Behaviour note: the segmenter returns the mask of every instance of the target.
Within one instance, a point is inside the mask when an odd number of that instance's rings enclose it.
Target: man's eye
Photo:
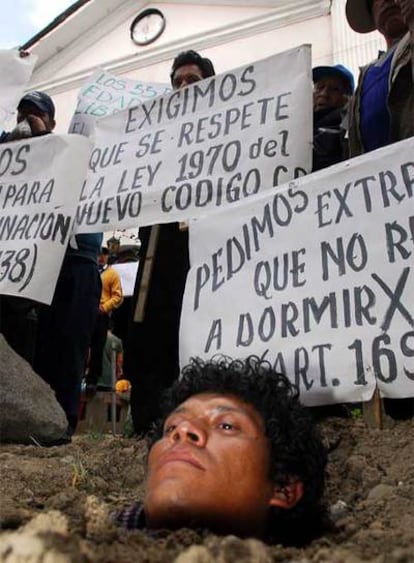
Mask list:
[[[172,433],[170,432],[173,432],[176,427],[177,426],[173,424],[169,424],[171,425],[166,426],[163,431],[164,435],[168,435]]]
[[[236,429],[235,425],[229,422],[222,422],[219,424],[219,428],[228,431],[234,430]]]

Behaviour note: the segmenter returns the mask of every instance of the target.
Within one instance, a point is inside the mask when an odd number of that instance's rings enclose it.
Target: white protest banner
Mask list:
[[[77,213],[77,233],[177,221],[199,216],[249,197],[264,189],[283,182],[309,171],[311,164],[311,130],[312,102],[310,46],[303,46],[199,82],[183,89],[98,121],[95,132],[95,145],[91,155],[88,174]]]
[[[69,238],[72,230],[75,213],[87,167],[91,146],[89,139],[76,135],[51,135],[38,138],[1,144],[0,149],[0,293],[28,297],[47,304],[51,302],[58,275]]]
[[[23,94],[23,92],[29,81],[38,56],[32,55],[21,57],[17,49],[0,49],[0,74],[1,78],[0,101],[0,132],[4,130],[6,121],[10,118],[15,111],[19,101]]]
[[[255,354],[270,361],[277,370],[285,372],[298,386],[304,403],[310,405],[369,400],[377,382],[383,397],[414,397],[414,139],[409,139],[289,183],[275,190],[265,192],[248,201],[190,224],[190,270],[184,297],[180,334],[180,361],[183,366],[194,356],[210,358],[219,352],[239,359]]]
[[[78,133],[89,137],[93,131],[96,120],[108,116],[164,94],[171,91],[171,87],[166,84],[150,83],[118,77],[99,68],[86,82],[79,92],[77,106],[69,127],[68,133]]]
[[[121,279],[121,284],[123,295],[124,297],[128,297],[133,295],[138,268],[138,262],[129,262],[125,263],[118,263],[111,265],[118,273]]]

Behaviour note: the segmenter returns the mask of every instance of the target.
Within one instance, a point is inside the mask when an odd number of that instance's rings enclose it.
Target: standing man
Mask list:
[[[16,296],[2,295],[0,299],[0,329],[8,343],[19,355],[32,364],[34,359],[38,311],[38,303],[30,299]],[[5,143],[21,139],[42,136],[52,133],[55,126],[55,106],[49,95],[41,91],[33,91],[24,95],[17,106],[17,124],[11,132],[3,132],[0,136],[0,143]]]
[[[354,98],[350,115],[350,156],[359,155],[407,138],[414,136],[414,0],[347,0],[346,13],[349,24],[354,31],[362,33],[370,32],[376,29],[382,34],[386,42],[387,50],[379,56],[378,60],[361,69],[358,86]],[[384,399],[385,412],[396,418],[414,417],[414,398],[408,399]]]
[[[179,327],[182,301],[189,264],[188,241],[188,230],[177,222],[139,229],[139,235],[142,245],[134,297],[135,311],[125,351],[125,375],[132,382],[131,399],[131,411],[135,429],[137,433],[145,432],[158,414],[160,396],[165,388],[170,386],[179,374]],[[173,89],[179,89],[214,75],[215,71],[212,62],[191,50],[179,54],[173,62],[170,78]]]
[[[321,66],[313,68],[312,72],[314,85],[313,102],[313,164],[312,171],[320,170],[348,158],[347,128],[346,124],[348,101],[354,90],[354,79],[352,73],[340,63],[334,66]]]
[[[356,32],[365,33],[377,30],[383,35],[387,46],[386,52],[380,54],[378,60],[362,68],[350,115],[350,153],[353,157],[414,135],[413,36],[413,30],[410,37],[409,26],[413,29],[414,17],[413,0],[347,0],[346,13],[349,25]]]
[[[99,266],[101,274],[102,289],[99,307],[99,312],[92,338],[91,345],[89,371],[86,379],[89,386],[95,387],[102,374],[103,354],[108,332],[110,319],[113,311],[119,307],[123,301],[123,297],[120,277],[118,273],[115,269],[108,265],[109,252],[108,248],[103,247],[99,258]]]
[[[57,444],[70,442],[77,423],[80,400],[81,379],[84,372],[87,353],[98,312],[101,292],[101,283],[97,260],[101,247],[102,233],[76,235],[71,238],[65,254],[51,305],[38,304],[30,300],[3,296],[1,300],[1,328],[12,347],[32,364],[34,369],[52,388],[68,419],[68,431]],[[9,133],[3,133],[0,142],[6,142],[23,138],[36,137],[52,133],[55,126],[55,107],[53,101],[45,92],[33,91],[25,95],[18,104],[17,126]],[[37,329],[35,334],[32,327],[34,315],[37,320]]]
[[[70,240],[59,275],[51,306],[42,305],[40,309],[34,366],[34,370],[51,386],[68,419],[68,428],[66,434],[55,445],[69,443],[77,425],[79,411],[82,379],[92,335],[98,315],[101,292],[101,281],[97,261],[102,241],[102,233],[76,235]]]

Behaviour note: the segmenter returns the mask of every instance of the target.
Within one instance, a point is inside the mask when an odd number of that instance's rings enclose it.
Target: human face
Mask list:
[[[407,30],[407,27],[404,21],[402,13],[400,8],[394,0],[373,0],[372,7],[372,13],[376,29],[385,37],[387,44],[391,44],[392,42],[401,38]]]
[[[220,533],[234,533],[240,535],[260,536],[263,531],[269,506],[272,502],[274,486],[269,477],[270,447],[265,434],[263,420],[254,407],[234,396],[209,393],[203,393],[190,397],[165,419],[163,437],[154,444],[149,454],[144,510],[149,528],[175,528],[183,526],[203,526]]]
[[[108,254],[105,254],[101,253],[98,257],[98,264],[101,266],[106,266],[108,262],[108,258],[109,258]]]
[[[17,124],[24,120],[28,121],[32,129],[33,133],[37,133],[45,131],[49,132],[53,130],[55,126],[55,122],[48,113],[41,110],[34,104],[30,102],[25,101],[19,105],[17,116]]]
[[[343,78],[337,76],[327,76],[318,80],[314,85],[314,93],[313,97],[314,103],[314,111],[320,111],[318,110],[341,108],[345,106],[348,100],[348,97],[345,92],[346,91]]]
[[[204,79],[200,68],[195,64],[188,64],[180,67],[175,71],[172,82],[173,89],[177,90],[199,81]]]

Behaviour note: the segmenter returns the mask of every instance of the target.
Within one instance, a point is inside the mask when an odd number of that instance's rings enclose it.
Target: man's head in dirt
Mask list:
[[[171,83],[174,90],[177,90],[196,82],[215,75],[215,71],[212,63],[210,59],[201,56],[196,52],[192,50],[182,52],[174,59],[170,75]]]
[[[270,541],[300,544],[314,534],[321,515],[320,503],[324,484],[325,452],[318,434],[307,411],[298,401],[298,393],[285,376],[275,372],[268,363],[251,356],[245,361],[232,361],[227,358],[206,362],[195,360],[183,370],[182,378],[168,391],[163,408],[164,416],[155,433],[149,455],[144,510],[147,528],[176,528],[180,527],[206,528],[214,532],[258,537]]]

